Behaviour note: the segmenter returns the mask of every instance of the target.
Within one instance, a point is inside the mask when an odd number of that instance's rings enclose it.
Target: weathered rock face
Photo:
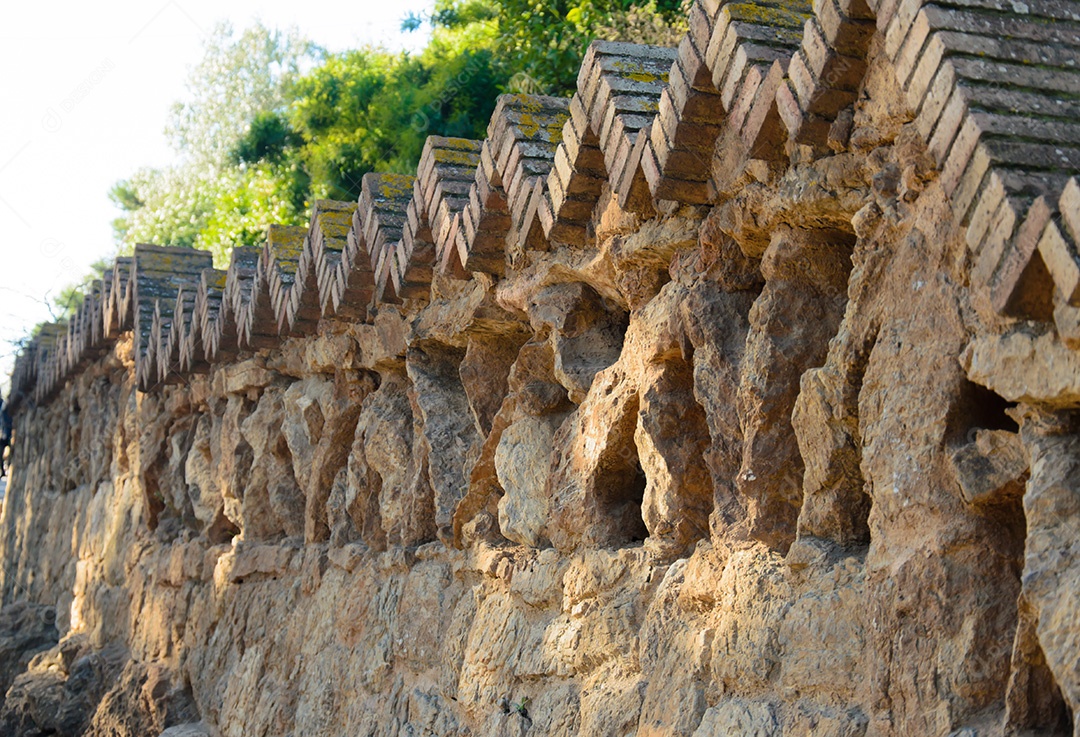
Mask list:
[[[932,82],[916,57],[940,10],[903,2],[875,36],[870,6],[819,7],[787,80],[780,62],[711,82],[681,61],[647,145],[620,138],[616,151],[635,151],[640,169],[625,169],[598,134],[618,138],[635,122],[614,112],[599,126],[573,102],[511,98],[499,109],[540,121],[526,147],[498,149],[500,177],[485,175],[490,145],[433,138],[429,169],[478,180],[452,224],[411,208],[390,237],[374,221],[409,188],[382,186],[349,237],[391,242],[414,261],[369,305],[349,275],[308,335],[295,326],[285,341],[249,314],[229,360],[203,349],[206,372],[148,380],[144,330],[125,333],[44,401],[19,406],[13,471],[0,519],[0,728],[12,734],[315,735],[564,735],[906,737],[1073,734],[1080,701],[1080,410],[1073,294],[1062,292],[1064,226],[1028,217],[1016,242],[1040,245],[1019,268],[1010,250],[990,277],[972,239],[1009,225],[1014,199],[981,200],[999,184],[974,151],[961,93]],[[723,22],[696,6],[689,50],[714,63]],[[933,104],[975,163],[956,163],[924,113]],[[583,77],[632,64],[618,47],[595,47]],[[658,131],[676,104],[693,125],[661,147]],[[803,116],[803,75],[812,73],[826,88]],[[674,52],[636,47],[648,64],[670,64]],[[554,156],[547,190],[536,177],[543,150]],[[914,85],[930,86],[925,107],[910,109]],[[301,296],[280,308],[290,321],[307,308]],[[693,113],[724,100],[724,121]],[[358,273],[368,268],[346,249],[335,256]],[[1052,274],[1052,300],[1031,295]],[[504,264],[492,247],[515,241]],[[806,15],[775,20],[801,27]],[[964,195],[974,214],[957,216]]]

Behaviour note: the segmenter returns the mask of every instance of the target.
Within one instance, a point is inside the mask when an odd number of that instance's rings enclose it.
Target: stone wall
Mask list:
[[[70,325],[47,328],[21,360],[12,381],[16,428],[13,470],[0,520],[0,652],[10,652],[0,724],[13,734],[434,735],[746,735],[798,737],[1071,734],[1080,696],[1080,423],[1080,359],[1077,348],[1080,210],[1070,69],[1080,42],[1071,5],[943,7],[885,0],[776,7],[698,2],[679,50],[599,43],[590,47],[574,98],[503,97],[483,142],[430,138],[416,178],[369,174],[358,203],[317,202],[308,230],[271,226],[264,249],[238,248],[225,272],[196,252],[142,245],[94,290]]]

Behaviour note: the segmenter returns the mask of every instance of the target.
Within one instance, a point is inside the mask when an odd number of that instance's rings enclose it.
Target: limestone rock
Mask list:
[[[60,637],[56,627],[56,609],[50,606],[38,605],[23,601],[11,604],[0,609],[0,693],[5,693],[19,674],[25,670],[31,659],[38,652],[53,647]]]
[[[480,440],[458,369],[464,354],[448,346],[430,345],[410,349],[407,361],[408,375],[413,387],[413,397],[423,421],[423,436],[428,445],[428,473],[435,498],[435,526],[444,540],[452,540],[452,521],[455,508],[465,494],[468,476],[479,452]]]
[[[740,493],[749,500],[749,519],[752,535],[784,551],[790,543],[802,500],[802,462],[790,417],[798,394],[797,378],[806,370],[824,363],[830,338],[835,334],[843,313],[847,279],[850,268],[850,240],[841,233],[810,234],[778,230],[765,253],[761,267],[767,283],[750,312],[750,329],[746,343],[745,364],[736,401],[744,440],[742,463],[736,481]]]
[[[571,401],[582,402],[597,372],[609,366],[618,359],[626,327],[625,316],[617,309],[612,309],[595,290],[580,282],[549,286],[533,297],[529,305],[530,321],[535,331],[549,328],[555,356],[555,376],[568,391]]]
[[[956,450],[950,458],[965,501],[976,504],[988,504],[1021,497],[1023,491],[1023,479],[1028,469],[1028,462],[1018,435],[1007,431],[982,429],[976,432],[974,440]]]
[[[986,337],[972,341],[965,350],[961,359],[969,378],[976,383],[988,387],[1009,401],[1022,401],[1052,408],[1069,408],[1080,406],[1080,358],[1076,352],[1068,348],[1051,332],[1034,332],[1026,327],[1020,327],[1002,336]]]
[[[591,44],[572,99],[513,94],[499,99],[485,142],[432,137],[417,176],[367,175],[358,204],[318,201],[308,237],[283,250],[277,227],[258,269],[258,249],[238,247],[228,275],[202,270],[206,255],[140,245],[64,326],[44,326],[16,365],[13,461],[0,515],[0,605],[0,734],[591,736],[971,737],[1075,734],[1080,682],[1077,338],[1080,322],[1074,244],[1080,231],[1074,99],[1057,88],[1073,83],[1075,10],[1062,4],[794,2],[777,7],[696,2],[679,49],[608,41]]]

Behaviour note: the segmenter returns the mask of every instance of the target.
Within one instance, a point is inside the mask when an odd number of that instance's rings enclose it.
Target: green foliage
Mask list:
[[[204,164],[225,164],[253,121],[262,114],[281,112],[287,104],[285,91],[295,78],[317,64],[323,58],[323,51],[294,30],[286,32],[269,29],[259,23],[237,34],[228,23],[220,23],[209,34],[203,59],[193,70],[187,84],[189,99],[173,105],[172,118],[165,132],[182,157]]]
[[[126,201],[141,203],[136,209],[127,209],[124,216],[114,221],[114,230],[123,252],[131,252],[135,243],[152,243],[211,250],[218,265],[226,265],[233,246],[261,244],[268,223],[300,224],[304,222],[305,197],[308,187],[307,176],[292,163],[258,162],[236,166],[202,168],[189,165],[172,167],[161,170],[145,169],[138,172],[130,179],[117,184],[110,193],[111,199],[123,208]]]
[[[280,162],[289,150],[299,144],[301,140],[282,115],[273,111],[259,111],[251,122],[247,130],[237,143],[232,152],[233,162],[239,164],[263,161]]]
[[[419,58],[368,49],[332,56],[321,66],[298,80],[291,90],[293,101],[288,117],[292,128],[304,142],[295,150],[295,161],[311,177],[313,198],[355,199],[359,194],[362,175],[372,171],[414,172],[427,135],[482,137],[503,82],[494,66],[492,50],[483,47],[460,51],[435,42]]]
[[[204,60],[192,70],[186,101],[176,104],[167,133],[180,155],[176,164],[160,169],[142,169],[114,186],[109,195],[123,213],[113,224],[120,251],[130,251],[137,241],[209,249],[224,266],[234,245],[261,243],[268,223],[302,224],[313,199],[356,200],[363,175],[373,171],[414,172],[427,135],[483,138],[498,93],[510,91],[571,95],[582,55],[592,37],[674,45],[684,30],[688,0],[437,0],[429,17],[406,17],[402,27],[414,30],[429,21],[433,28],[432,40],[420,54],[399,54],[371,48],[330,55],[294,32],[273,31],[258,25],[239,33],[220,24],[209,37]]]
[[[95,280],[102,279],[107,272],[111,272],[113,265],[113,259],[99,259],[91,264],[91,272],[82,282],[70,284],[61,289],[48,306],[53,321],[61,321],[69,319],[77,312],[91,284]],[[35,333],[40,329],[40,325],[35,329]]]
[[[210,249],[219,265],[226,264],[233,245],[260,243],[269,223],[297,224],[303,222],[309,178],[295,161],[288,160],[287,153],[300,141],[283,117],[289,102],[286,91],[300,74],[322,58],[322,50],[293,33],[285,34],[257,25],[238,34],[228,25],[219,25],[211,35],[203,61],[193,71],[187,85],[191,99],[174,107],[173,118],[167,132],[181,157],[176,164],[162,169],[142,169],[113,187],[109,197],[124,213],[112,223],[120,252],[130,252],[137,242]]]
[[[499,64],[506,79],[528,79],[529,91],[568,96],[574,92],[580,63],[588,43],[597,38],[663,45],[676,45],[685,31],[690,0],[650,0],[643,2],[628,0],[438,0],[431,21],[436,28],[458,29],[463,26],[494,23],[494,34]]]

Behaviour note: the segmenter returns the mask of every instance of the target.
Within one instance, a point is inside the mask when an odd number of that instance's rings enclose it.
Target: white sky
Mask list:
[[[45,302],[62,288],[87,276],[91,262],[115,252],[110,222],[120,214],[106,196],[111,185],[143,166],[164,166],[175,159],[163,133],[171,104],[184,97],[187,70],[201,59],[203,38],[218,20],[230,20],[238,31],[258,19],[271,28],[297,27],[303,35],[333,52],[372,43],[395,49],[420,49],[426,41],[425,32],[400,33],[400,20],[410,11],[431,10],[434,0],[176,0],[61,2],[0,2],[0,180],[0,388],[6,396],[17,341],[37,323],[51,318]]]

